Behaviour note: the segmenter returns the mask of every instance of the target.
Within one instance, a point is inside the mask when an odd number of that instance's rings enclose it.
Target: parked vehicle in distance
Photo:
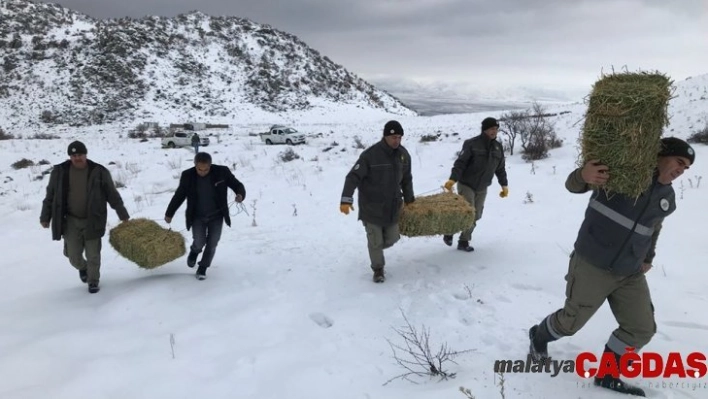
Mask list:
[[[199,132],[189,131],[177,131],[161,139],[161,143],[163,148],[190,147],[192,146],[191,142],[192,136]],[[208,137],[200,135],[200,146],[207,146],[211,143]]]
[[[266,145],[279,144],[284,144],[293,145],[306,143],[306,139],[304,134],[291,127],[282,125],[272,125],[267,133],[258,133],[261,139]]]

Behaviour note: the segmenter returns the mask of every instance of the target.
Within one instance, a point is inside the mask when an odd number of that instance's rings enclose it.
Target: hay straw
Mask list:
[[[588,103],[588,107],[581,138],[581,152],[580,167],[590,160],[596,159],[609,167],[610,176],[603,190],[620,193],[636,198],[644,191],[651,182],[660,148],[660,141],[664,127],[668,125],[668,106],[673,94],[672,82],[668,77],[657,72],[650,73],[646,72],[633,73],[625,72],[606,75],[594,84]]]
[[[109,242],[120,255],[132,261],[142,268],[152,269],[165,264],[182,256],[186,253],[186,246],[184,237],[180,233],[165,229],[151,219],[139,218],[122,222],[110,231]]]
[[[399,220],[399,228],[401,235],[410,237],[439,235],[444,234],[455,234],[467,229],[473,224],[475,217],[475,210],[463,197],[457,194],[448,192],[425,196],[417,197],[415,202],[404,207]]]

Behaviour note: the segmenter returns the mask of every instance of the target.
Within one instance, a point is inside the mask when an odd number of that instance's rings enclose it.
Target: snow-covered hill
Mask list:
[[[330,110],[368,109],[403,115],[414,115],[413,111],[392,96],[351,73],[291,34],[238,17],[212,17],[196,11],[173,18],[153,17],[134,19],[96,20],[58,5],[19,0],[0,0],[0,7],[0,123],[6,128],[64,124],[76,126],[138,120],[206,120],[216,123],[225,123],[296,110],[323,112]]]

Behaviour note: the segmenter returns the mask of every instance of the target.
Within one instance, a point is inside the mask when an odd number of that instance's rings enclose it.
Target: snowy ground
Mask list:
[[[0,319],[0,398],[309,398],[439,398],[464,398],[458,387],[468,387],[477,399],[502,398],[493,367],[495,360],[527,358],[527,329],[563,304],[567,262],[589,196],[569,194],[564,188],[565,177],[575,166],[576,146],[584,105],[557,108],[572,111],[554,119],[565,145],[532,167],[517,155],[507,158],[510,196],[501,200],[496,180],[490,188],[484,215],[473,238],[474,252],[468,254],[446,247],[440,237],[403,239],[387,252],[387,279],[384,284],[372,284],[363,227],[353,214],[345,216],[337,211],[344,177],[362,150],[354,149],[354,136],[360,136],[367,146],[377,141],[386,118],[377,115],[342,124],[300,123],[298,129],[322,136],[294,149],[302,158],[289,163],[277,159],[286,146],[265,146],[247,132],[264,130],[268,125],[236,127],[205,148],[218,164],[228,165],[248,189],[244,209],[232,205],[232,227],[225,230],[207,281],[197,281],[183,258],[149,272],[120,257],[104,238],[101,292],[91,296],[61,253],[62,247],[37,222],[47,180],[34,180],[48,165],[14,171],[9,165],[22,158],[56,164],[66,159],[66,147],[75,137],[86,142],[90,158],[109,167],[115,179],[125,184],[120,190],[131,216],[161,220],[181,170],[191,166],[191,149],[162,150],[157,139],[139,143],[113,128],[62,131],[59,139],[0,141],[0,241],[4,246],[0,283]],[[661,353],[705,351],[708,328],[704,311],[708,304],[705,235],[708,180],[698,185],[698,178],[708,175],[708,148],[697,145],[697,164],[675,183],[679,210],[665,222],[654,269],[648,273],[659,331],[647,349]],[[403,142],[413,157],[414,188],[418,196],[439,192],[463,140],[476,134],[484,114],[400,118],[406,131]],[[416,328],[429,327],[432,346],[446,344],[454,351],[470,350],[445,367],[457,377],[446,381],[424,379],[387,381],[405,372],[394,361],[389,343],[404,344],[393,329],[404,326],[403,313]],[[546,374],[505,374],[505,398],[614,398],[620,396],[591,387],[574,374],[561,374],[554,378]],[[572,359],[583,350],[599,353],[616,324],[607,305],[577,335],[551,344],[550,351],[556,359]],[[708,378],[697,380],[634,380],[656,398],[708,398]],[[685,138],[704,115],[701,107],[678,98],[672,110],[672,133]],[[184,227],[184,204],[171,224],[191,241]],[[420,143],[419,136],[439,130],[444,134],[441,142]],[[119,221],[109,209],[109,229]],[[688,384],[669,388],[668,382]],[[339,145],[323,153],[335,140]]]

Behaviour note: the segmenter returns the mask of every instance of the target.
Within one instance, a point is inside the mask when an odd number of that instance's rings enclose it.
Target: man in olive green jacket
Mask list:
[[[393,246],[400,238],[398,223],[401,210],[404,205],[415,201],[412,180],[410,153],[400,144],[404,132],[400,122],[390,121],[385,124],[381,141],[362,152],[358,160],[346,177],[340,203],[340,211],[346,215],[353,209],[353,193],[358,188],[359,218],[364,224],[367,236],[369,254],[374,282],[381,283],[385,281],[384,271],[385,261],[383,250]]]
[[[530,354],[534,360],[542,362],[548,359],[547,343],[576,334],[607,300],[619,326],[610,335],[603,352],[618,364],[627,347],[637,352],[649,343],[656,331],[653,306],[645,274],[651,269],[658,237],[664,220],[676,210],[675,193],[671,183],[695,162],[695,154],[690,145],[681,139],[670,137],[662,139],[656,170],[651,183],[637,199],[618,193],[607,194],[602,188],[613,171],[596,161],[591,161],[568,176],[565,186],[569,192],[580,194],[593,191],[570,258],[566,281],[566,299],[563,307],[550,314],[529,330]],[[610,375],[594,378],[595,385],[626,394],[645,396],[644,391]]]
[[[58,241],[64,238],[64,255],[68,257],[71,265],[78,269],[81,281],[88,284],[88,292],[93,293],[99,292],[102,238],[105,234],[107,221],[107,203],[113,208],[121,221],[129,220],[129,215],[116,188],[109,171],[104,166],[87,159],[87,148],[81,141],[73,141],[68,148],[69,160],[54,166],[50,175],[40,217],[42,227],[49,228],[51,222],[52,239]]]

